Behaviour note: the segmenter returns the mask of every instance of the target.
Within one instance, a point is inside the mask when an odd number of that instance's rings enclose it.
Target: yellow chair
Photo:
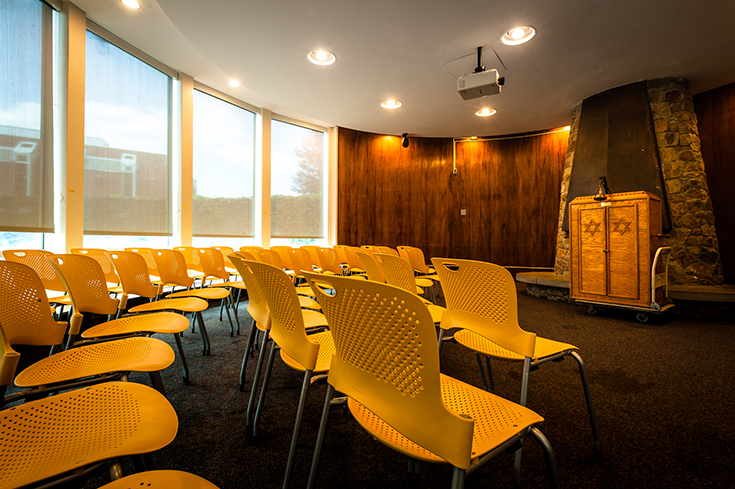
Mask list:
[[[420,296],[421,290],[416,283],[415,277],[410,264],[401,257],[385,254],[376,253],[374,256],[382,270],[386,283],[403,289],[415,295],[421,299],[427,307],[435,324],[441,323],[445,308],[434,304],[430,301]],[[441,349],[441,342],[438,342],[439,349]]]
[[[320,248],[317,250],[321,272],[325,274],[344,275],[345,271],[344,269],[340,267],[340,261],[337,252],[332,248]]]
[[[348,266],[348,259],[346,254],[344,250],[346,246],[347,245],[335,245],[334,244],[333,249],[337,255],[337,260],[339,265]]]
[[[222,321],[222,313],[223,308],[227,314],[230,325],[230,336],[234,337],[234,332],[230,308],[235,312],[235,318],[237,326],[237,334],[240,335],[240,327],[234,304],[232,297],[232,288],[240,289],[245,287],[243,282],[230,282],[230,272],[226,270],[222,254],[217,250],[209,248],[198,248],[197,251],[204,276],[202,279],[202,288],[207,280],[210,280],[210,287],[218,287],[223,288],[228,291],[228,295],[220,301],[220,321]],[[211,280],[222,280],[222,282],[213,284]]]
[[[153,249],[151,248],[139,248],[134,247],[130,248],[124,248],[124,251],[133,252],[139,254],[144,260],[148,268],[148,272],[150,281],[155,284],[160,280],[160,276],[152,253]]]
[[[258,404],[253,422],[253,433],[256,434],[258,423],[263,407],[276,350],[275,345],[279,346],[281,357],[285,364],[295,370],[304,373],[302,386],[283,485],[284,489],[288,487],[295,459],[296,452],[309,386],[317,380],[313,377],[325,374],[329,369],[334,350],[331,333],[327,331],[307,335],[296,292],[285,272],[271,265],[253,261],[243,261],[250,269],[264,296],[270,312],[270,336],[273,340],[264,377]]]
[[[398,249],[399,256],[400,256],[410,263],[418,277],[416,279],[417,285],[423,288],[428,288],[433,302],[435,302],[435,294],[434,287],[435,283],[439,278],[435,270],[426,265],[423,251],[419,248],[407,246],[399,246]]]
[[[166,343],[152,338],[138,337],[87,345],[53,354],[29,366],[15,378],[15,385],[25,390],[3,399],[4,392],[0,392],[0,400],[5,404],[21,399],[60,391],[110,380],[126,380],[130,371],[148,372],[154,385],[160,392],[165,393],[159,371],[168,367],[173,361],[173,351]],[[62,344],[68,323],[54,321],[40,278],[31,268],[19,263],[3,261],[0,265],[0,329],[4,330],[3,335],[10,345],[53,346]]]
[[[308,487],[314,487],[331,405],[335,391],[347,395],[347,407],[357,421],[371,436],[412,460],[450,464],[454,467],[452,488],[463,488],[465,477],[496,456],[514,447],[528,435],[534,436],[544,450],[551,487],[558,487],[555,459],[550,444],[536,426],[543,418],[527,408],[440,373],[438,350],[433,346],[435,334],[432,319],[424,303],[412,293],[390,285],[373,282],[358,282],[342,277],[307,274],[307,278],[317,294],[329,322],[334,340],[335,351],[328,377],[328,387]],[[513,343],[529,355],[533,351],[535,335],[526,333]],[[326,288],[335,291],[328,295]],[[524,367],[530,368],[530,359]]]
[[[397,250],[394,249],[389,247],[379,246],[377,252],[380,253],[388,254],[396,256],[400,256]]]
[[[162,294],[165,286],[183,287],[187,290],[169,293],[166,297],[171,298],[194,297],[207,301],[212,300],[222,300],[229,295],[229,291],[218,288],[194,288],[194,279],[188,273],[184,256],[177,250],[159,249],[152,251],[161,279],[158,289],[159,296]],[[208,333],[204,324],[201,314],[196,314],[197,319],[204,344],[204,355],[210,355],[211,349]],[[231,332],[233,328],[232,322],[230,328]]]
[[[236,268],[233,263],[229,260],[228,256],[234,253],[234,249],[232,247],[224,246],[213,246],[211,248],[219,251],[222,255],[226,269],[233,275],[237,276],[237,272]]]
[[[82,333],[82,338],[95,338],[139,333],[143,331],[149,333],[173,334],[181,358],[184,382],[188,384],[190,377],[189,367],[181,342],[180,335],[189,326],[189,322],[182,314],[191,313],[198,316],[197,320],[203,322],[201,312],[207,309],[208,305],[206,301],[194,297],[157,300],[151,301],[157,297],[158,289],[150,282],[146,264],[142,256],[134,252],[114,251],[107,253],[121,280],[123,292],[118,307],[118,314],[127,309],[127,302],[130,295],[135,295],[146,298],[150,301],[131,308],[129,312],[133,314],[139,314],[160,313],[166,311],[175,311],[181,314],[168,313],[163,322],[164,316],[157,314],[142,317],[143,324],[138,324],[128,319],[123,329],[114,327],[110,322],[89,329]],[[135,327],[150,328],[141,330]]]
[[[381,283],[386,283],[386,279],[380,266],[372,253],[361,250],[356,250],[355,252],[361,262],[369,280]]]
[[[246,420],[249,420],[254,406],[256,392],[265,355],[265,350],[270,328],[270,312],[263,293],[246,262],[249,258],[245,252],[229,256],[240,273],[248,288],[248,312],[253,320],[248,337],[241,367],[240,378],[240,390],[244,392],[245,374],[248,359],[254,350],[254,345],[258,332],[263,332],[263,338],[249,398],[248,407],[246,413]],[[324,329],[327,325],[326,319],[320,312],[301,308],[301,316],[306,330]],[[303,296],[299,296],[300,302]]]
[[[348,271],[347,273],[350,275],[355,275],[364,274],[367,272],[361,267],[363,267],[362,263],[355,253],[356,250],[360,250],[360,248],[347,246],[344,246],[342,249],[347,259]]]
[[[190,246],[182,246],[178,247],[173,247],[173,250],[180,252],[184,258],[187,268],[188,275],[195,280],[199,279],[203,281],[204,272],[199,259],[197,248]]]
[[[0,472],[0,488],[51,486],[63,480],[68,488],[73,480],[78,484],[89,476],[108,468],[111,477],[121,473],[119,459],[127,456],[144,457],[168,445],[175,437],[178,427],[177,415],[169,402],[157,391],[141,384],[123,382],[108,382],[74,390],[26,403],[0,411],[0,458],[2,465]]]
[[[507,361],[521,361],[525,358],[516,351],[502,344],[503,337],[515,331],[522,331],[518,322],[517,291],[512,275],[504,268],[494,264],[476,261],[442,258],[432,258],[432,262],[440,277],[440,282],[446,298],[447,308],[442,321],[440,334],[454,328],[461,329],[453,335],[455,341],[475,352],[486,389],[494,390],[489,358]],[[596,416],[585,366],[576,346],[539,337],[531,354],[533,370],[546,363],[561,360],[568,355],[574,358],[578,365],[593,433],[595,453],[600,453],[600,439]],[[486,380],[480,356],[485,356],[488,372]],[[521,395],[521,404],[526,405],[525,393]]]
[[[305,245],[300,247],[302,250],[306,250],[310,255],[312,264],[317,268],[315,269],[321,269],[321,267],[318,250],[321,247],[313,245]]]
[[[71,254],[80,254],[95,259],[100,264],[106,279],[108,286],[108,291],[113,294],[119,294],[123,291],[120,285],[120,280],[113,265],[106,254],[106,250],[102,249],[86,248],[72,248],[70,251]]]
[[[127,476],[112,482],[101,487],[100,489],[129,489],[133,487],[142,487],[156,489],[218,489],[218,487],[205,479],[191,473],[173,470],[151,470]]]
[[[270,250],[278,254],[280,258],[281,262],[283,268],[292,272],[295,272],[293,264],[291,260],[291,250],[294,249],[290,246],[271,246]]]
[[[54,269],[50,264],[46,258],[54,253],[43,250],[34,250],[24,249],[22,250],[3,250],[3,256],[5,260],[24,264],[32,268],[38,274],[42,281],[48,298],[50,303],[60,306],[71,306],[71,299],[66,293],[66,288]]]
[[[259,246],[243,246],[239,248],[239,251],[251,254],[251,255],[255,255],[257,256],[259,251],[263,250],[263,248]]]

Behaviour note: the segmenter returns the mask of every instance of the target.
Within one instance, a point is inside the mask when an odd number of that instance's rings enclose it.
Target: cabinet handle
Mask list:
[[[606,249],[604,249],[603,252],[608,253],[609,253],[610,250]]]

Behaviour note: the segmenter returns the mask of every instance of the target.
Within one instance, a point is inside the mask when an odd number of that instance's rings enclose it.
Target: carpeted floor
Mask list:
[[[735,454],[735,391],[730,368],[735,362],[735,324],[730,320],[691,319],[673,314],[642,325],[628,311],[608,311],[593,317],[581,306],[531,297],[519,290],[519,313],[522,327],[543,336],[577,345],[587,366],[602,439],[602,459],[593,458],[592,435],[576,364],[572,359],[546,365],[532,373],[528,406],[546,418],[540,427],[555,450],[562,488],[731,488]],[[192,373],[191,385],[183,385],[178,360],[163,373],[167,394],[179,417],[179,432],[173,443],[153,456],[157,467],[184,470],[203,476],[224,489],[281,487],[302,377],[277,359],[258,438],[252,436],[245,427],[244,417],[255,358],[249,362],[247,392],[239,392],[238,375],[250,320],[243,303],[240,311],[241,335],[230,338],[227,322],[220,323],[217,311],[210,308],[205,317],[212,343],[212,356],[202,357],[200,335],[187,332],[183,339]],[[441,465],[423,465],[419,481],[409,480],[406,459],[370,438],[340,409],[333,410],[319,472],[319,488],[449,488],[452,468]],[[310,389],[291,488],[305,487],[326,387],[318,384]],[[474,356],[458,344],[446,344],[441,356],[443,372],[478,386],[482,384]],[[513,487],[512,456],[507,454],[489,463],[466,480],[466,487]],[[532,439],[524,447],[523,484],[528,488],[548,487],[542,452]],[[513,400],[519,397],[520,363],[493,363],[497,393]],[[99,477],[89,481],[87,487],[98,487],[107,479]],[[148,383],[147,375],[138,375],[130,379]]]

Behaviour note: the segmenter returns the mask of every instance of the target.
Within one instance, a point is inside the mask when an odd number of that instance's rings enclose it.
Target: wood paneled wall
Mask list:
[[[698,121],[702,155],[715,217],[715,226],[717,231],[724,278],[726,283],[735,283],[735,205],[732,200],[732,193],[735,187],[735,83],[693,96],[694,106]]]
[[[428,260],[432,256],[478,259],[508,266],[553,267],[554,259],[561,179],[567,144],[568,132],[469,142],[457,142],[456,147],[457,175],[452,174],[453,140],[448,138],[410,138],[409,148],[402,148],[400,137],[378,135],[339,128],[338,217],[338,240],[340,244],[357,245],[370,244],[388,246],[408,245],[420,247]]]

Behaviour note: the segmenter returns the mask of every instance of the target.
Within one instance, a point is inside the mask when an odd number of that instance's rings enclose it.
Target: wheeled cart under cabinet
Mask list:
[[[609,194],[601,201],[592,196],[575,198],[570,204],[570,250],[571,256],[570,297],[580,303],[588,305],[588,313],[593,314],[605,307],[635,310],[638,321],[647,322],[649,313],[661,313],[674,306],[668,296],[668,262],[671,252],[670,248],[661,246],[661,202],[658,197],[647,192],[632,192],[616,194]]]

